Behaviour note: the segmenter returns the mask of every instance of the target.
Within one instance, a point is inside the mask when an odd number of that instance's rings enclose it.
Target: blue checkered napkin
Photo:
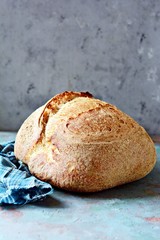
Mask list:
[[[16,160],[14,153],[14,142],[10,142],[5,144],[0,144],[0,205],[7,204],[24,204],[42,199],[47,196],[47,195],[52,193],[53,190],[50,184],[43,182],[32,176],[27,167],[25,164],[18,160]]]

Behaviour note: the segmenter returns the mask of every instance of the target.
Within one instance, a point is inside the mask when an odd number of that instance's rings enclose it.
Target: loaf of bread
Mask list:
[[[97,99],[93,98],[90,93],[70,92],[64,92],[54,97],[45,104],[30,115],[22,125],[16,137],[15,148],[15,152],[16,158],[21,160],[27,164],[31,173],[40,179],[60,188],[71,191],[84,192],[94,192],[113,187],[140,179],[147,175],[154,167],[156,160],[156,154],[154,145],[151,139],[145,130],[137,122],[113,105]]]

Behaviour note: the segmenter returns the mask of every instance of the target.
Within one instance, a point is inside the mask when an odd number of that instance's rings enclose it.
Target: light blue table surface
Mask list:
[[[96,239],[105,240],[144,240],[156,240],[160,239],[160,145],[157,144],[156,147],[158,159],[157,163],[153,171],[145,178],[136,182],[124,185],[120,187],[92,194],[79,194],[66,192],[59,190],[55,190],[53,195],[52,195],[43,201],[19,207],[12,206],[8,207],[0,207],[0,240],[64,240],[92,240]],[[15,139],[15,133],[4,132],[0,132],[0,142],[2,142]]]

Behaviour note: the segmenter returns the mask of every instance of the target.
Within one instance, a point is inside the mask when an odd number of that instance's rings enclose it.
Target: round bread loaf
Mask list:
[[[110,188],[140,179],[147,175],[154,167],[156,160],[156,154],[154,145],[151,139],[145,130],[135,121],[130,117],[112,105],[103,101],[93,98],[90,93],[68,92],[64,92],[54,97],[45,104],[30,115],[22,125],[16,137],[15,148],[15,152],[16,158],[21,160],[28,165],[30,172],[42,180],[48,182],[55,186],[71,191],[86,192],[94,192]]]

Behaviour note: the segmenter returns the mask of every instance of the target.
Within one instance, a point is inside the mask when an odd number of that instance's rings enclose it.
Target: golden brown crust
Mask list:
[[[29,157],[28,156],[33,147],[39,142],[42,142],[45,129],[49,116],[49,114],[55,114],[59,109],[61,105],[77,97],[86,97],[90,98],[93,96],[88,92],[80,92],[82,93],[76,92],[69,92],[65,92],[57,95],[49,100],[46,104],[39,108],[28,117],[23,124],[18,132],[16,139],[15,150],[15,155],[20,159],[26,162]]]
[[[51,112],[55,114],[59,109],[61,105],[72,100],[77,97],[87,97],[92,98],[92,95],[88,92],[70,92],[66,91],[62,93],[57,95],[49,100],[45,105],[45,106],[40,116],[38,121],[38,125],[40,125],[40,123],[45,123],[46,125],[49,116],[49,112]]]
[[[16,138],[15,149],[14,147],[15,154],[18,158],[19,159],[25,162],[28,160],[27,156],[29,151],[33,148],[39,139],[40,138],[42,129],[38,127],[38,122],[39,116],[41,113],[43,109],[43,107],[41,107],[38,109],[29,116],[24,122],[18,132]]]
[[[61,188],[72,191],[89,192],[98,191],[116,186],[122,184],[140,179],[149,173],[152,169],[156,161],[156,155],[154,145],[152,141],[144,129],[130,117],[122,112],[114,106],[108,103],[92,98],[92,95],[88,93],[66,92],[56,96],[50,100],[43,106],[36,111],[27,119],[18,132],[15,145],[15,153],[17,158],[22,160],[27,163],[31,172],[41,179]]]

